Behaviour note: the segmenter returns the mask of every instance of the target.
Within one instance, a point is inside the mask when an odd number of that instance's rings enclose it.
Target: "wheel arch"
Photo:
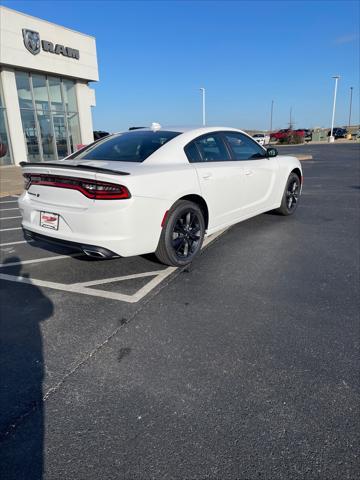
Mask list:
[[[303,181],[303,178],[302,173],[300,169],[301,168],[295,167],[297,168],[292,169],[290,173],[295,173],[298,177],[300,181],[301,185]]]
[[[203,197],[199,195],[195,194],[189,194],[177,199],[180,200],[187,200],[192,202],[198,205],[201,209],[204,216],[205,225],[205,229],[209,228],[208,227],[209,221],[209,212],[207,204]]]

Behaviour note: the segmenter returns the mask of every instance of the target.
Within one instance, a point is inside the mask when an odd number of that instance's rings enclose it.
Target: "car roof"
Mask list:
[[[117,134],[129,132],[129,133],[143,131],[153,131],[155,132],[168,131],[180,133],[185,133],[194,131],[198,132],[208,133],[218,131],[238,131],[244,133],[245,132],[237,128],[225,126],[201,126],[203,125],[195,126],[172,126],[166,125],[158,127],[142,127],[124,131],[115,132],[114,134]]]

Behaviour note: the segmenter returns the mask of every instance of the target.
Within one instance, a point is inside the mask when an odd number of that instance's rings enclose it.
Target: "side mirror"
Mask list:
[[[278,152],[276,148],[270,147],[271,148],[267,148],[267,156],[268,158],[275,157],[278,155]]]

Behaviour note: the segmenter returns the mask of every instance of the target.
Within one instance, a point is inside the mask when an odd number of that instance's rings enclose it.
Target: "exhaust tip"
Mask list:
[[[83,249],[83,252],[88,256],[94,258],[99,258],[103,259],[106,258],[106,255],[103,253],[99,251],[87,249]]]

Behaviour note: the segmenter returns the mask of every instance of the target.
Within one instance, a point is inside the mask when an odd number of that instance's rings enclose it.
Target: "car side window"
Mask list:
[[[202,162],[210,162],[227,161],[231,160],[230,156],[223,140],[220,135],[216,134],[209,134],[198,138],[194,140],[194,144],[195,143],[200,153]]]
[[[260,159],[265,157],[265,153],[264,149],[260,147],[258,143],[245,135],[235,132],[227,132],[223,134],[232,152],[233,160],[245,160]]]
[[[202,161],[199,151],[196,145],[195,146],[195,142],[192,142],[185,146],[184,150],[187,157],[190,163],[197,163]]]

